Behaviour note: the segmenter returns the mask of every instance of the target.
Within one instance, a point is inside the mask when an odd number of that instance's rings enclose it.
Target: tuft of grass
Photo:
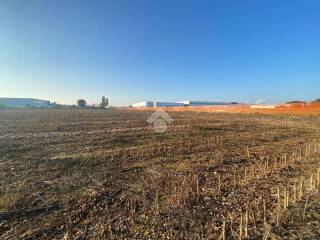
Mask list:
[[[20,196],[18,193],[8,193],[1,196],[0,197],[0,210],[8,210],[14,207],[16,203]]]

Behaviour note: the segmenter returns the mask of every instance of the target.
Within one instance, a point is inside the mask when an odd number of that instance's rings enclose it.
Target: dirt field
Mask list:
[[[165,133],[156,133],[147,121],[152,111],[100,110],[58,110],[0,110],[0,239],[285,239],[320,239],[320,208],[319,204],[320,174],[320,116],[309,116],[184,112],[170,112],[173,122]]]

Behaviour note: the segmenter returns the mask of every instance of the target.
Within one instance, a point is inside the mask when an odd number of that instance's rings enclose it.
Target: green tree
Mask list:
[[[100,107],[102,108],[106,108],[107,107],[109,102],[108,100],[109,99],[104,96],[103,95],[101,100]]]
[[[101,108],[105,108],[106,106],[106,100],[105,96],[102,96],[101,102],[100,105]]]
[[[86,101],[84,99],[80,99],[77,101],[77,105],[82,108],[86,106]]]
[[[109,103],[109,101],[107,97],[105,100],[105,107],[108,107]]]

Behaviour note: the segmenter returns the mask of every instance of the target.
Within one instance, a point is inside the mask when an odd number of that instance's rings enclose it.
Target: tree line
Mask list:
[[[102,96],[101,101],[99,106],[104,109],[104,108],[108,107],[109,103],[108,97],[107,99],[105,96]],[[85,99],[78,99],[77,102],[77,106],[81,108],[85,108],[87,105],[87,103]]]

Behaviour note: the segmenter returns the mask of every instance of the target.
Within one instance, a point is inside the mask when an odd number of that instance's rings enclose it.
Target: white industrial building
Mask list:
[[[155,101],[154,103],[154,107],[171,107],[184,106],[184,104],[183,103],[175,102],[163,102]]]
[[[178,103],[183,103],[185,107],[186,106],[202,106],[219,105],[224,105],[237,104],[235,103],[223,102],[219,102],[203,101],[195,101],[187,100],[185,101],[181,101]]]
[[[220,105],[224,105],[237,104],[235,103],[219,102],[201,101],[197,101],[185,100],[187,101],[169,102],[151,101],[149,101],[139,102],[132,105],[132,107],[137,107],[135,108],[144,107],[169,107],[188,106],[201,106]]]
[[[154,102],[152,101],[142,101],[144,102],[140,102],[132,104],[132,107],[138,108],[141,107],[154,107]]]
[[[0,98],[0,106],[7,108],[26,108],[30,107],[35,108],[45,108],[50,106],[50,101],[37,99],[29,98]]]
[[[169,102],[153,101],[143,101],[145,102],[140,102],[133,104],[132,103],[132,107],[138,108],[141,107],[167,107],[180,106],[184,106],[184,104],[183,103],[173,102]]]

